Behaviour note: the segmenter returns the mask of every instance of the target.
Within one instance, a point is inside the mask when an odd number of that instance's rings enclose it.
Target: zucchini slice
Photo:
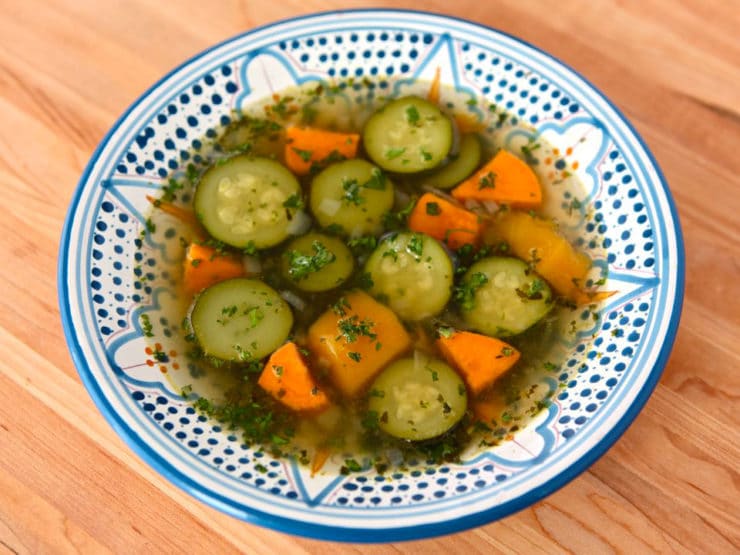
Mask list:
[[[205,353],[221,359],[235,361],[245,361],[261,359],[272,352],[286,340],[293,324],[293,315],[287,303],[280,297],[278,293],[261,281],[242,278],[236,278],[221,282],[206,289],[197,298],[190,316],[193,331],[198,342]]]
[[[394,188],[392,183],[381,170],[369,162],[359,159],[352,159],[330,165],[315,177],[312,182],[310,196],[310,208],[320,225],[325,228],[335,227],[344,234],[354,237],[362,235],[379,233],[382,229],[382,216],[392,208],[394,200]]]
[[[374,113],[367,121],[363,130],[363,144],[368,155],[378,166],[389,171],[400,173],[414,173],[434,168],[442,162],[450,151],[453,141],[453,127],[449,118],[434,104],[415,96],[409,96],[394,100]]]
[[[449,430],[461,420],[467,408],[467,394],[465,385],[459,375],[449,366],[440,360],[429,357],[417,351],[414,357],[398,360],[386,368],[376,379],[370,388],[368,409],[376,413],[380,429],[397,438],[414,441],[426,440],[440,436]]]
[[[243,248],[252,245],[258,248],[267,248],[282,242],[289,234],[290,222],[297,212],[295,206],[299,204],[288,200],[299,200],[301,193],[300,184],[290,171],[278,162],[267,158],[255,158],[245,155],[239,155],[212,166],[203,175],[197,187],[194,199],[195,212],[205,229],[216,239],[236,248]]]
[[[522,333],[544,317],[554,307],[551,290],[547,282],[531,270],[526,263],[518,259],[509,257],[490,257],[481,260],[471,266],[465,275],[460,286],[456,287],[456,298],[461,307],[463,319],[473,329],[495,337],[505,337]]]
[[[311,292],[326,291],[337,287],[346,281],[353,271],[354,261],[352,254],[347,246],[338,238],[318,233],[309,233],[291,241],[283,255],[282,266],[283,276],[301,290]]]
[[[428,175],[423,178],[423,183],[440,189],[449,189],[459,184],[472,174],[480,163],[482,150],[480,140],[476,134],[467,134],[461,138],[459,151],[456,157],[447,164]]]
[[[450,299],[453,281],[453,266],[448,254],[438,241],[422,233],[405,232],[391,234],[382,241],[366,262],[365,269],[373,283],[370,292],[376,297],[386,303],[404,320],[420,320],[441,312]]]

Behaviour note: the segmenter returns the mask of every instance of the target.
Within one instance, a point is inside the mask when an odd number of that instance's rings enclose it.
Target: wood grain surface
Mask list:
[[[519,36],[567,62],[607,94],[637,127],[662,166],[678,205],[686,243],[686,299],[676,344],[659,386],[634,424],[617,444],[587,472],[545,500],[502,521],[462,533],[429,540],[379,545],[332,544],[294,537],[242,523],[200,503],[167,482],[128,449],[99,414],[78,378],[63,338],[57,304],[56,273],[58,243],[65,212],[81,172],[97,143],[123,110],[166,71],[210,45],[258,25],[308,12],[368,5],[334,0],[231,1],[79,0],[0,0],[0,189],[4,203],[0,229],[0,553],[354,553],[638,553],[653,552],[736,553],[740,551],[740,425],[740,296],[737,290],[740,273],[740,4],[736,0],[630,1],[561,0],[554,2],[477,0],[378,2],[374,5],[425,9],[472,19]]]

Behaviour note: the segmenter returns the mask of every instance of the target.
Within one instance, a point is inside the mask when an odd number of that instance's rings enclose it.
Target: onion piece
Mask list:
[[[282,290],[278,293],[285,301],[296,309],[296,310],[301,311],[306,307],[306,302],[297,295],[291,291],[287,290]]]
[[[329,216],[334,216],[338,212],[341,207],[341,201],[329,198],[324,198],[319,204],[318,211]]]
[[[487,201],[483,201],[483,205],[486,210],[489,214],[494,214],[498,212],[499,208],[498,204],[494,201],[488,200]]]
[[[299,210],[294,214],[292,219],[287,227],[287,230],[290,235],[302,235],[308,232],[311,226],[311,218],[305,211]]]
[[[435,187],[428,185],[424,185],[421,187],[424,191],[429,192],[450,202],[456,205],[460,204],[458,200],[451,196],[449,193]]]
[[[242,263],[243,267],[247,274],[251,276],[260,274],[262,270],[261,262],[256,256],[248,255],[244,255],[242,258]]]

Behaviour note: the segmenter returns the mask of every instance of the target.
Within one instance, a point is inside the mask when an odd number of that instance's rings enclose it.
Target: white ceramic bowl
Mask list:
[[[255,29],[203,52],[162,78],[121,116],[94,153],[74,195],[61,241],[58,278],[61,311],[68,344],[82,380],[102,413],[132,449],[169,480],[202,501],[236,517],[285,532],[332,540],[385,541],[428,537],[481,525],[526,507],[567,483],[601,456],[634,419],[655,386],[671,349],[681,311],[684,261],[680,229],[668,188],[650,152],[622,113],[581,76],[551,56],[506,34],[473,23],[432,14],[387,10],[364,10],[321,14],[289,20]],[[586,187],[587,202],[577,225],[584,249],[608,253],[595,262],[608,277],[607,289],[619,292],[600,306],[600,321],[583,320],[574,339],[566,344],[567,361],[549,386],[562,388],[552,405],[512,440],[455,464],[431,466],[421,463],[407,472],[378,477],[373,470],[345,476],[330,472],[314,477],[293,461],[273,460],[241,445],[238,435],[195,413],[160,371],[187,372],[187,362],[176,354],[154,361],[142,332],[140,314],[151,314],[164,353],[177,322],[158,322],[158,308],[168,297],[167,290],[153,290],[139,277],[163,271],[161,261],[169,256],[166,238],[148,238],[136,249],[149,206],[145,195],[155,193],[171,173],[182,170],[195,142],[223,122],[233,109],[293,84],[365,76],[384,82],[378,90],[390,95],[419,80],[430,80],[439,66],[443,82],[463,93],[493,102],[534,127],[564,154],[553,165],[575,172]]]

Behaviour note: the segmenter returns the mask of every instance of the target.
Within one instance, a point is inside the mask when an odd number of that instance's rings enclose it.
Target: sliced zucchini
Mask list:
[[[457,185],[470,176],[480,163],[481,155],[481,145],[480,140],[476,134],[467,134],[461,138],[459,151],[456,157],[446,165],[434,171],[423,179],[423,183],[440,189],[448,189]]]
[[[467,324],[478,331],[496,337],[505,337],[522,333],[544,317],[554,307],[551,290],[547,282],[531,270],[526,263],[516,258],[504,257],[490,257],[479,261],[471,266],[465,275],[460,286],[456,287],[456,299],[461,306],[462,315]]]
[[[293,240],[288,246],[283,256],[282,269],[284,277],[300,289],[311,292],[326,291],[341,285],[352,273],[354,266],[354,259],[348,247],[338,238],[318,233],[309,233]]]
[[[368,409],[377,415],[379,426],[383,431],[397,438],[414,441],[425,440],[440,436],[452,428],[463,416],[467,408],[467,395],[465,386],[459,375],[450,367],[440,360],[429,357],[417,351],[414,357],[399,360],[391,364],[377,377],[369,391],[369,400]]]
[[[247,155],[238,155],[210,167],[203,175],[197,187],[194,199],[195,212],[204,227],[214,238],[234,247],[241,248],[253,245],[258,248],[266,248],[280,243],[288,236],[290,221],[298,210],[296,206],[301,194],[300,184],[290,171],[278,162],[265,158],[254,158]]]
[[[387,303],[403,320],[420,320],[439,313],[443,310],[450,298],[453,281],[453,266],[448,254],[438,241],[422,233],[392,233],[381,242],[366,263],[365,269],[373,283],[370,293]]]
[[[377,165],[386,170],[401,173],[413,173],[431,169],[439,165],[449,153],[453,140],[453,127],[449,118],[434,104],[415,96],[409,96],[394,100],[373,114],[367,121],[363,130],[363,144],[368,155]]]
[[[280,297],[278,293],[261,281],[242,278],[236,278],[221,282],[204,290],[197,299],[190,316],[193,331],[199,344],[205,353],[224,360],[241,361],[261,359],[272,352],[288,338],[293,322],[293,315],[287,303]]]
[[[326,228],[334,227],[346,234],[356,238],[361,235],[379,233],[382,229],[382,215],[392,208],[394,197],[394,188],[392,183],[381,170],[369,162],[359,159],[352,159],[330,165],[315,177],[312,182],[310,196],[310,204],[311,210],[321,226]]]

